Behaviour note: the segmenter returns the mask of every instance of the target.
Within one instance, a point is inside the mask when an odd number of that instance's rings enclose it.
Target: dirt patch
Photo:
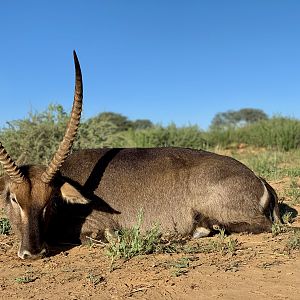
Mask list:
[[[50,257],[34,261],[23,261],[17,258],[17,241],[13,234],[8,236],[0,235],[0,299],[149,299],[299,299],[300,285],[300,250],[290,250],[286,248],[292,233],[286,232],[274,237],[270,234],[248,235],[250,234],[231,235],[230,239],[237,241],[237,248],[233,253],[215,252],[194,253],[196,251],[186,251],[181,253],[159,254],[135,257],[127,261],[119,260],[111,268],[111,260],[106,254],[105,248],[96,245],[86,246],[79,246]],[[193,250],[198,241],[190,241],[186,246]],[[217,241],[218,237],[204,239],[207,243]],[[300,221],[298,216],[292,226],[300,226]],[[300,206],[293,207],[299,212]]]

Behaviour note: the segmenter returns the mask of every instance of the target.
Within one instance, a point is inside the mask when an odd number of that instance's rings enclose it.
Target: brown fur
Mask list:
[[[95,205],[100,204],[105,206],[115,223],[120,227],[132,226],[136,220],[137,212],[142,208],[145,214],[144,227],[149,228],[154,222],[159,222],[164,231],[178,232],[182,234],[190,234],[194,228],[195,211],[225,227],[230,231],[251,231],[255,232],[270,231],[272,223],[260,207],[259,202],[264,190],[262,181],[250,170],[239,162],[231,158],[204,151],[178,148],[156,148],[154,149],[104,149],[82,150],[69,156],[61,170],[62,176],[80,189]],[[77,165],[85,166],[79,173],[76,168]],[[275,207],[279,207],[276,200]]]

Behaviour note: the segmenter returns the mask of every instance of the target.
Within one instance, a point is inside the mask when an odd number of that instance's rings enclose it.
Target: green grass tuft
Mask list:
[[[289,187],[285,189],[285,195],[289,197],[289,199],[292,203],[293,204],[299,204],[300,202],[300,189],[295,179],[294,178],[291,182]]]
[[[10,233],[11,227],[9,220],[6,218],[0,218],[0,234],[8,235]]]
[[[288,232],[287,231],[287,226],[284,224],[277,223],[273,223],[272,226],[272,237],[274,237],[282,233]]]
[[[294,220],[293,212],[287,212],[283,214],[282,219],[285,225],[286,224],[291,224]]]
[[[27,283],[33,282],[38,278],[34,277],[26,276],[21,276],[23,277],[19,277],[15,278],[15,281],[18,283],[26,284]]]
[[[294,231],[293,233],[288,240],[286,245],[286,249],[290,252],[293,250],[300,250],[300,231]]]
[[[147,231],[143,234],[141,232],[141,227],[143,220],[143,213],[139,211],[137,219],[137,223],[132,228],[119,230],[115,232],[115,237],[110,239],[107,249],[107,254],[112,258],[112,262],[119,258],[129,259],[135,256],[140,255],[152,253],[155,251],[157,245],[159,244],[161,235],[160,230],[158,225],[154,225],[151,229]]]
[[[188,273],[188,269],[190,266],[191,258],[187,257],[183,257],[179,259],[170,263],[171,271],[172,275],[176,277],[178,277],[182,275],[184,275]]]
[[[105,278],[101,275],[96,275],[92,273],[90,273],[87,275],[87,279],[94,287],[100,283],[105,282]]]
[[[218,234],[217,235],[217,240],[215,240],[211,241],[210,246],[211,253],[212,252],[220,252],[223,254],[229,254],[234,255],[237,249],[238,244],[237,240],[227,236],[224,229],[220,229]]]

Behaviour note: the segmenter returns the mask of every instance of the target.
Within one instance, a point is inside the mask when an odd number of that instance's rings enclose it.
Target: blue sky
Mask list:
[[[55,1],[14,0],[0,2],[0,30],[1,34],[0,61],[0,78],[1,94],[0,127],[10,120],[24,118],[30,110],[43,111],[51,103],[62,104],[68,112],[72,105],[74,76],[72,50],[76,49],[80,60],[84,79],[84,118],[90,117],[104,111],[111,111],[123,114],[132,119],[145,118],[165,125],[173,121],[179,125],[197,124],[202,128],[207,129],[215,113],[249,107],[262,109],[270,115],[277,114],[300,118],[300,1],[282,0],[253,0],[243,1],[219,0],[195,1],[159,0]]]

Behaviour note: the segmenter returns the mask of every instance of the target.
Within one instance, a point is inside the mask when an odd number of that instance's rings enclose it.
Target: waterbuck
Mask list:
[[[26,165],[18,166],[0,143],[0,159],[6,174],[1,177],[0,184],[8,216],[20,238],[20,246],[18,252],[20,258],[37,258],[46,252],[46,242],[79,241],[83,237],[93,234],[98,237],[103,235],[106,230],[112,230],[132,226],[136,220],[137,213],[142,210],[144,214],[143,230],[158,222],[163,233],[192,234],[195,238],[209,235],[217,225],[231,232],[249,232],[258,233],[271,230],[272,222],[280,220],[277,197],[275,192],[267,182],[257,176],[243,164],[232,158],[204,151],[181,148],[123,149],[85,149],[69,154],[78,128],[82,107],[83,92],[80,65],[74,51],[75,69],[76,73],[74,101],[70,119],[63,139],[49,166]]]

